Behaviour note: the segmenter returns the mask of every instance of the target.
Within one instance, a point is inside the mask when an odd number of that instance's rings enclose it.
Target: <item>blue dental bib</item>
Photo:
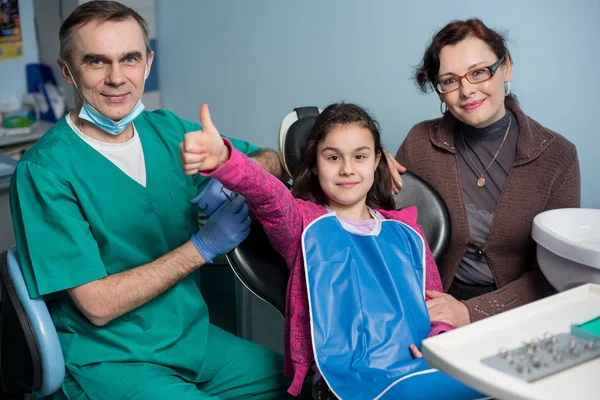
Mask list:
[[[328,386],[337,397],[345,400],[358,399],[432,399],[435,394],[431,385],[442,385],[444,398],[474,398],[475,392],[438,371],[427,366],[424,358],[413,359],[408,345],[414,344],[419,348],[431,329],[424,295],[426,257],[424,240],[413,228],[399,221],[376,219],[376,228],[370,234],[358,234],[347,231],[333,212],[314,220],[303,232],[302,242],[311,320],[313,347],[316,363]]]

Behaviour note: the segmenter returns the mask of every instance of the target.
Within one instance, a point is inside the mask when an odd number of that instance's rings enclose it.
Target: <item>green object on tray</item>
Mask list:
[[[600,317],[599,317],[595,319],[587,322],[583,324],[579,325],[579,328],[585,331],[589,332],[598,336],[600,336]]]
[[[24,128],[28,128],[36,122],[36,114],[34,109],[30,108],[25,108],[19,110],[4,114],[4,119],[3,117],[2,124],[3,128],[7,129]]]
[[[571,327],[571,333],[576,336],[586,339],[591,340],[600,340],[600,316],[596,318],[578,325],[574,323]]]

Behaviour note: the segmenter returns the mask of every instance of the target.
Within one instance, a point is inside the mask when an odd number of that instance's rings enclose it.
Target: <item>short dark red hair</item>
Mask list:
[[[507,62],[512,62],[506,43],[505,34],[496,31],[489,28],[480,20],[475,18],[464,20],[456,20],[452,21],[435,34],[431,42],[425,52],[421,63],[417,68],[414,75],[414,79],[422,91],[426,93],[432,90],[437,83],[437,76],[439,71],[440,63],[439,55],[442,48],[447,45],[453,45],[471,36],[476,37],[485,42],[499,59],[503,56],[507,54]]]

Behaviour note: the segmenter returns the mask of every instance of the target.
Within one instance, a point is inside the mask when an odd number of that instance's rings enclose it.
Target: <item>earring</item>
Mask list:
[[[510,81],[506,81],[508,82],[505,82],[504,87],[505,85],[505,96],[508,96],[510,94],[511,90],[511,88]]]
[[[440,104],[440,111],[443,116],[448,110],[447,106],[445,102],[441,101]],[[444,105],[446,105],[445,110],[443,108]]]

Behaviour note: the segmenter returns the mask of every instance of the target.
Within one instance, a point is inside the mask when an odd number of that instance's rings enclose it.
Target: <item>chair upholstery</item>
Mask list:
[[[289,276],[289,271],[286,263],[282,256],[272,247],[261,225],[252,214],[251,230],[248,237],[237,247],[225,256],[239,280],[255,295],[273,306],[283,315],[285,314],[285,305],[287,284]]]
[[[443,200],[439,194],[425,181],[409,171],[402,174],[403,184],[401,191],[395,196],[395,203],[397,209],[405,208],[409,206],[416,206],[418,211],[418,223],[422,228],[436,263],[439,264],[446,253],[450,242],[451,234],[450,216]]]
[[[261,225],[253,219],[250,233],[247,239],[227,255],[227,259],[240,280],[251,292],[272,305],[284,315],[287,283],[289,276],[289,271],[284,260],[271,246]],[[413,205],[418,206],[418,222],[422,228],[436,262],[440,262],[447,250],[450,240],[450,218],[444,202],[437,192],[426,182],[413,173],[407,172],[403,174],[403,187],[395,197],[396,207],[403,208]],[[296,109],[285,117],[282,123],[279,140],[281,156],[286,170],[293,178],[297,172],[305,142],[319,112],[317,107],[303,107]]]
[[[64,359],[56,331],[43,298],[30,299],[18,261],[16,250],[14,246],[0,255],[0,279],[2,287],[1,342],[1,366],[2,396],[6,397],[34,393],[39,397],[49,395],[57,391],[62,385],[65,375]]]

